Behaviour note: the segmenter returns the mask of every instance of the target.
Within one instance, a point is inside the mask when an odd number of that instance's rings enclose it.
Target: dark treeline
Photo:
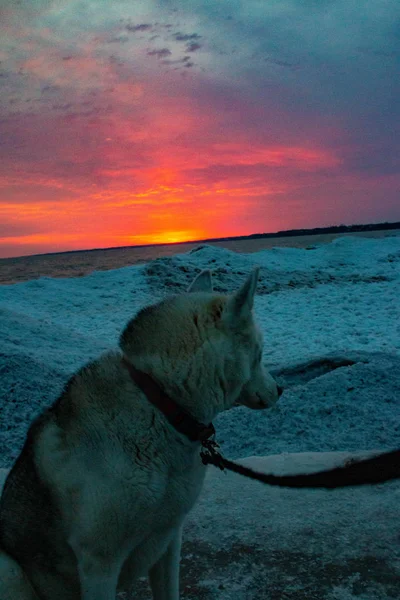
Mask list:
[[[380,230],[389,230],[400,229],[400,222],[395,222],[391,223],[385,222],[384,223],[368,224],[340,225],[336,226],[322,227],[307,229],[300,229],[284,230],[272,233],[258,233],[245,236],[235,236],[202,240],[200,241],[223,241],[247,239],[268,238],[282,237],[299,236],[323,234],[332,234],[373,231]]]

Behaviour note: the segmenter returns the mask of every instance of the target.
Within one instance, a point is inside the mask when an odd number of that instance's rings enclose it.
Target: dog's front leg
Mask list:
[[[110,554],[101,559],[99,555],[75,546],[74,549],[77,559],[78,568],[81,588],[81,600],[115,600],[117,592],[118,579],[124,559],[125,558]]]
[[[107,575],[94,574],[90,576],[86,575],[80,575],[81,585],[81,600],[115,600],[116,596],[116,588],[118,579],[118,575],[111,574]]]
[[[151,568],[149,572],[149,578],[154,600],[179,600],[179,568],[181,549],[181,542],[182,528],[179,527],[164,553],[160,558]]]

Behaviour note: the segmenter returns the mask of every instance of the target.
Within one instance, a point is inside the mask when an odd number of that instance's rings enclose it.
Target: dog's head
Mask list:
[[[178,402],[180,397],[187,407],[196,398],[195,414],[200,403],[213,404],[207,412],[207,417],[240,403],[256,410],[274,406],[281,390],[262,364],[262,336],[254,321],[253,307],[259,269],[255,269],[237,292],[232,295],[220,295],[213,292],[210,271],[204,271],[192,282],[187,293],[178,295],[142,310],[127,326],[120,339],[122,351],[136,367],[152,375]]]
[[[235,387],[234,397],[239,386],[239,393],[235,400],[234,404],[241,404],[253,409],[263,409],[273,406],[283,391],[268,372],[264,369],[262,361],[263,342],[262,335],[254,320],[253,313],[254,296],[257,284],[259,269],[254,269],[244,284],[233,296],[215,301],[214,312],[219,318],[229,342],[227,345],[228,351],[226,358],[226,379],[232,383],[239,377],[240,385]],[[189,292],[201,291],[212,293],[212,281],[210,271],[202,271],[189,288]]]

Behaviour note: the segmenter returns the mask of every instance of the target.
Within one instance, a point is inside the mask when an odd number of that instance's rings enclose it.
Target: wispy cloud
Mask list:
[[[172,55],[171,51],[167,48],[163,48],[159,49],[149,50],[147,53],[148,56],[154,56],[159,59],[165,58]]]
[[[141,32],[147,32],[152,30],[152,25],[148,23],[140,23],[142,24],[137,24],[135,25],[131,24],[127,24],[125,27],[126,30],[132,33]]]
[[[186,45],[186,52],[194,52],[201,48],[203,46],[197,42],[191,42]]]
[[[202,37],[200,35],[196,33],[190,34],[186,34],[179,32],[178,32],[174,34],[174,37],[176,41],[192,42],[196,40],[198,40]]]

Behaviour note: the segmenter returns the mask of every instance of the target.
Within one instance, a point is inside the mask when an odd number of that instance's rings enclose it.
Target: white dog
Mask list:
[[[236,294],[230,296],[213,294],[210,273],[206,271],[198,276],[186,293],[168,299],[142,310],[129,322],[120,338],[120,351],[105,354],[72,377],[59,399],[31,425],[24,448],[6,480],[0,506],[0,600],[115,600],[117,590],[128,589],[136,577],[148,573],[154,600],[178,600],[181,529],[185,516],[195,503],[202,486],[205,470],[200,458],[201,440],[210,435],[212,418],[238,403],[258,409],[274,406],[280,390],[271,376],[262,367],[262,338],[253,321],[252,309],[258,274],[255,270]]]

